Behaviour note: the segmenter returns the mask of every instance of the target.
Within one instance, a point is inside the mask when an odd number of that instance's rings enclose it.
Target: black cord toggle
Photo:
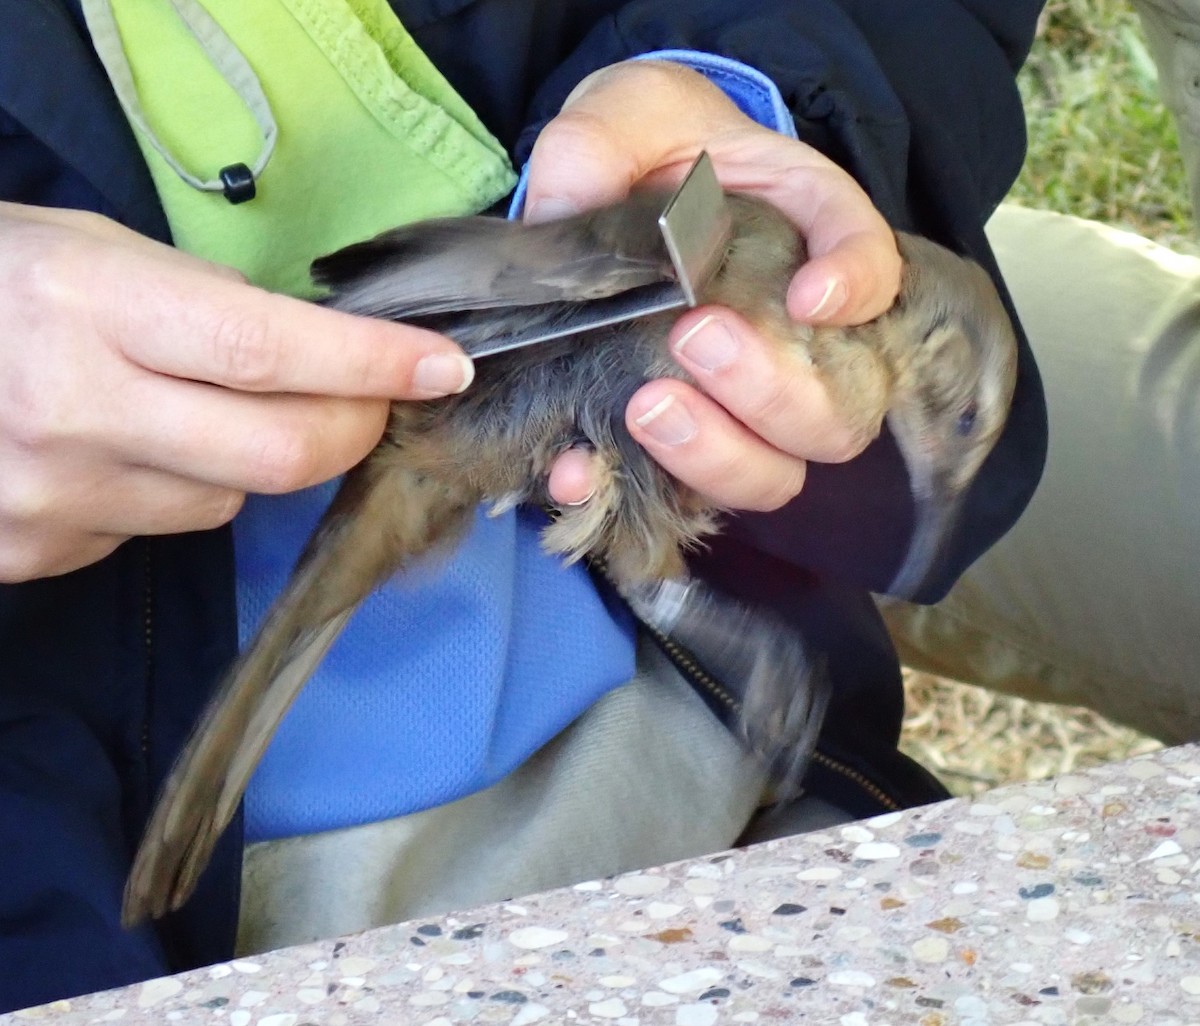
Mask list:
[[[256,185],[254,175],[250,168],[244,163],[235,163],[222,168],[219,172],[219,178],[223,185],[223,193],[226,199],[232,204],[239,204],[252,199],[256,196]]]

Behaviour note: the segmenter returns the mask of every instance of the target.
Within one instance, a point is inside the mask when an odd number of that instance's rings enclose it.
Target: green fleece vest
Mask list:
[[[238,269],[260,286],[297,295],[312,295],[307,269],[314,258],[408,220],[477,212],[510,191],[515,178],[502,147],[422,53],[384,0],[253,0],[86,0],[83,5],[92,37],[148,163],[178,248]],[[221,179],[223,171],[242,185],[228,190]]]

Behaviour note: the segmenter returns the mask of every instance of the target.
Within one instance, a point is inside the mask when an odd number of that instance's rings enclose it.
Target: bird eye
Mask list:
[[[956,430],[959,435],[966,436],[972,432],[976,423],[978,412],[977,403],[971,402],[960,414],[956,424]]]

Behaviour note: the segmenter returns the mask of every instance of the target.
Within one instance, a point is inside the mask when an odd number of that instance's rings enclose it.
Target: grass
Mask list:
[[[1174,123],[1159,99],[1156,70],[1131,7],[1120,0],[1052,0],[1044,12],[1035,46],[1019,80],[1029,126],[1029,155],[1010,198],[1024,205],[1078,215],[1129,229],[1179,249],[1200,253]],[[1156,741],[1106,721],[1095,712],[1021,700],[921,674],[906,672],[908,707],[901,747],[937,774],[955,794],[976,793],[1009,781],[1038,779],[1128,757],[1160,747]]]
[[[1044,11],[1037,41],[1019,79],[1029,127],[1029,151],[1025,167],[1010,196],[1025,205],[1068,213],[1121,226],[1171,245],[1192,246],[1194,224],[1174,121],[1159,99],[1157,73],[1132,7],[1121,0],[1053,0]]]

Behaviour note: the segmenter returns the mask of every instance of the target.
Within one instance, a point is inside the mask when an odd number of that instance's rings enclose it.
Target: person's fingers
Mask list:
[[[4,509],[6,529],[39,528],[47,537],[55,533],[123,537],[207,529],[225,524],[235,516],[244,501],[244,492],[212,485],[145,467],[99,462],[84,457],[53,462],[9,456],[0,490],[0,505]]]
[[[820,248],[816,242],[811,242],[810,258],[795,275],[788,292],[787,303],[792,316],[807,323],[837,325],[855,325],[867,322],[885,313],[894,303],[899,291],[901,263],[892,232],[867,229],[860,232],[851,230],[832,239],[826,248]]]
[[[627,408],[626,423],[633,437],[673,476],[719,505],[743,510],[770,511],[783,505],[800,493],[806,476],[806,461],[782,452],[739,422],[718,404],[682,382],[664,379],[648,383],[633,396]]]
[[[230,522],[242,507],[246,493],[234,489],[212,485],[146,467],[121,468],[119,486],[95,493],[102,501],[93,504],[87,526],[95,533],[125,536],[170,534],[215,528]]]
[[[158,262],[205,272],[234,281],[245,282],[245,276],[235,269],[163,244],[129,229],[109,218],[95,212],[16,204],[0,201],[0,224],[7,222],[9,226],[19,226],[26,238],[20,244],[31,253],[43,242],[49,242],[53,248],[98,242],[150,255]],[[46,231],[39,237],[36,230],[39,225]]]
[[[898,294],[902,266],[893,231],[857,182],[846,172],[813,148],[754,126],[739,133],[718,138],[709,144],[709,151],[723,186],[730,191],[753,194],[777,207],[796,226],[805,243],[808,258],[793,280],[788,297],[788,310],[796,319],[811,323],[842,325],[863,323],[887,311]]]
[[[554,461],[548,476],[547,489],[552,500],[556,505],[563,506],[579,505],[587,501],[595,491],[596,485],[592,471],[593,465],[593,454],[588,448],[571,448],[560,454]]]
[[[99,561],[115,550],[127,537],[120,535],[107,535],[64,533],[48,533],[39,528],[29,527],[24,529],[7,526],[0,534],[0,583],[13,584],[64,574]]]
[[[252,392],[280,392],[405,399],[430,398],[463,391],[473,378],[473,363],[449,339],[422,329],[349,315],[217,277],[199,280],[191,269],[164,268],[151,280],[121,281],[98,327],[110,344],[139,366],[164,374]]]
[[[701,149],[707,149],[725,189],[750,193],[769,201],[790,218],[806,241],[809,259],[793,281],[788,298],[789,312],[802,321],[841,325],[862,323],[881,314],[892,305],[899,290],[901,262],[891,228],[853,177],[811,147],[757,125],[739,111],[718,88],[695,71],[665,62],[625,62],[599,71],[582,82],[540,136],[531,156],[526,215],[529,220],[551,219],[622,198],[636,184],[677,183]]]
[[[359,462],[378,443],[386,421],[388,405],[385,401],[285,395],[258,396],[188,381],[171,381],[169,393],[151,381],[137,381],[129,390],[129,402],[140,393],[157,403],[151,416],[133,424],[104,417],[105,438],[115,458],[241,492],[283,493],[327,480]]]
[[[871,438],[856,436],[843,412],[835,408],[800,339],[766,339],[734,311],[721,307],[700,307],[680,318],[671,331],[671,349],[677,360],[693,375],[701,389],[762,439],[787,454],[821,462],[842,462],[860,453]]]
[[[356,317],[246,285],[236,271],[203,261],[141,237],[104,218],[72,212],[21,209],[19,222],[9,208],[0,212],[21,227],[12,244],[28,255],[17,284],[25,309],[50,311],[59,323],[72,317],[96,332],[115,351],[146,370],[250,392],[278,392],[403,399],[431,398],[463,391],[473,378],[473,364],[453,342],[436,333],[380,320]]]
[[[541,132],[531,154],[525,217],[531,221],[554,219],[624,198],[634,184],[677,181],[687,169],[708,136],[750,123],[718,88],[690,69],[658,61],[632,61],[602,69],[585,79],[568,98],[562,110]]]

